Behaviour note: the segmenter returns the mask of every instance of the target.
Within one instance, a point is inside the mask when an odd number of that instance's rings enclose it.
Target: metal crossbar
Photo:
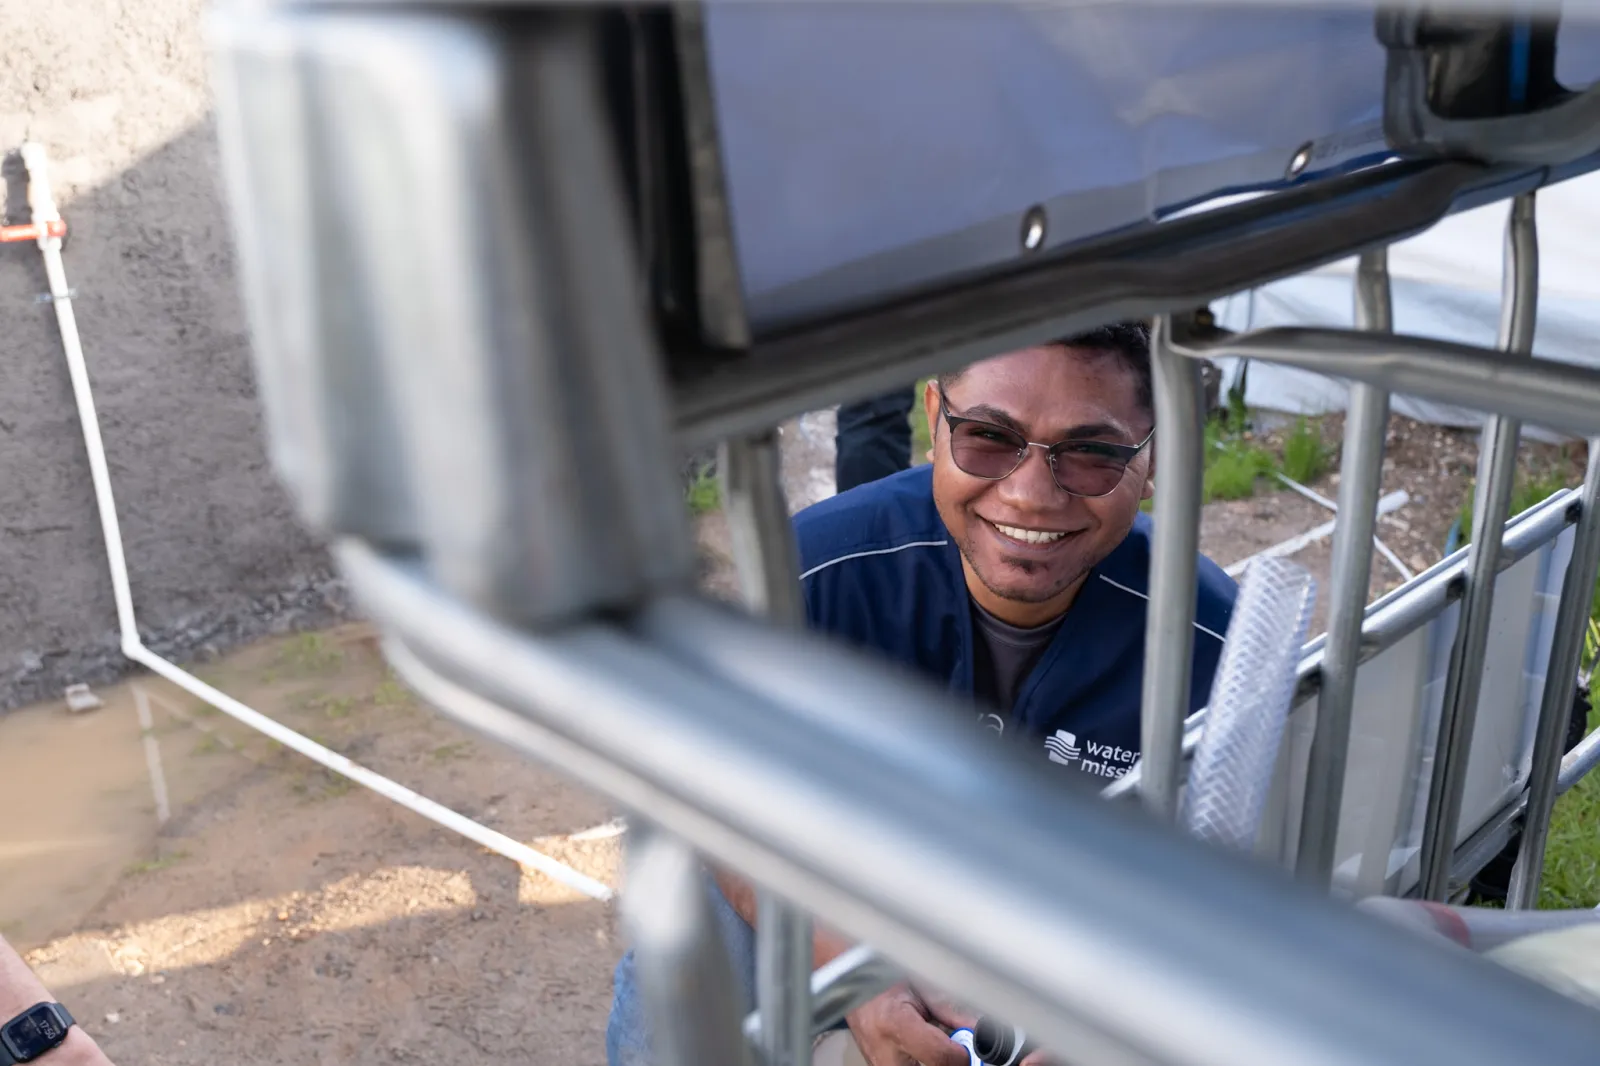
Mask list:
[[[747,335],[717,181],[699,185],[683,226],[660,225],[669,178],[617,166],[611,24],[590,10],[319,10],[314,6],[231,10],[213,20],[220,117],[272,430],[300,506],[336,536],[338,559],[401,675],[440,710],[592,786],[637,815],[624,907],[663,1064],[805,1064],[810,1034],[905,972],[1016,1022],[1082,1064],[1587,1063],[1600,1040],[1600,1017],[1491,964],[1400,937],[1326,898],[1357,670],[1382,647],[1463,601],[1428,823],[1427,890],[1509,832],[1524,808],[1530,833],[1543,831],[1553,793],[1595,759],[1593,742],[1562,760],[1553,749],[1557,696],[1546,693],[1528,791],[1458,850],[1456,827],[1494,577],[1578,521],[1559,617],[1570,622],[1595,575],[1598,447],[1582,494],[1555,499],[1502,531],[1518,420],[1600,435],[1600,373],[1528,358],[1535,312],[1531,197],[1514,214],[1511,294],[1501,352],[1392,334],[1379,249],[1466,204],[1532,193],[1550,169],[1434,159],[1377,167],[1098,240],[1006,270],[774,336]],[[1138,788],[1143,805],[1111,804],[999,749],[972,745],[959,700],[803,631],[771,426],[785,416],[1113,318],[1161,312],[1153,356],[1161,457],[1144,682],[1141,766],[1116,789]],[[1306,652],[1297,698],[1322,690],[1307,793],[1318,806],[1301,824],[1300,884],[1180,837],[1170,825],[1198,721],[1186,721],[1203,446],[1199,358],[1223,353],[1302,367],[1358,381],[1347,426],[1331,634]],[[1389,391],[1403,391],[1494,411],[1472,549],[1363,611]],[[1358,330],[1266,330],[1216,341],[1181,307],[1361,252]],[[677,447],[725,440],[729,516],[751,617],[687,596],[692,562],[670,459]],[[736,870],[759,885],[758,1015],[742,1019],[708,908],[702,859]],[[695,240],[694,278],[721,341],[749,337],[743,352],[702,350],[639,312],[652,302],[643,280],[674,255],[661,233]],[[702,53],[683,49],[687,172],[715,177],[717,152]],[[809,914],[860,940],[863,947],[809,978]],[[1575,675],[1572,639],[1550,652],[1549,689]],[[440,225],[415,227],[416,203],[437,204]],[[1518,900],[1530,898],[1537,873],[1521,873]]]

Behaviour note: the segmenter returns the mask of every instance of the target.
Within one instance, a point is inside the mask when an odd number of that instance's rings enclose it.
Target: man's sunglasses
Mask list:
[[[1016,471],[1025,459],[1029,448],[1044,448],[1054,482],[1065,492],[1080,497],[1095,498],[1110,495],[1121,482],[1128,465],[1151,441],[1154,429],[1137,446],[1086,440],[1069,440],[1051,444],[1031,442],[1015,431],[990,422],[952,415],[940,389],[940,413],[949,427],[951,457],[958,469],[972,476],[988,480],[1002,480]]]

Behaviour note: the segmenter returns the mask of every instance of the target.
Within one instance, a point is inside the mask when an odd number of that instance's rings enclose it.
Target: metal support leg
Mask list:
[[[1378,387],[1356,381],[1350,386],[1332,553],[1332,567],[1327,643],[1321,668],[1322,683],[1309,762],[1296,866],[1301,878],[1318,887],[1327,887],[1332,873],[1347,764],[1351,713],[1361,641],[1361,631],[1371,573],[1372,549],[1389,411],[1389,393]],[[1361,329],[1392,332],[1392,307],[1386,248],[1361,255],[1356,278],[1356,324]]]
[[[757,1000],[761,1014],[760,1046],[767,1066],[811,1066],[812,1034],[812,1014],[810,990],[813,955],[812,921],[808,915],[763,889],[758,897],[757,952]]]
[[[650,1020],[655,1062],[662,1066],[749,1066],[748,1048],[740,1031],[737,986],[706,895],[700,861],[687,844],[667,834],[636,824],[628,848],[628,889],[623,900],[623,912],[634,948],[637,980]]]
[[[1447,676],[1422,841],[1421,894],[1423,899],[1442,900],[1446,895],[1475,720],[1500,550],[1516,474],[1515,462],[1521,424],[1516,418],[1493,416],[1486,425],[1480,457],[1467,587]],[[1500,346],[1510,354],[1527,357],[1532,352],[1538,288],[1538,258],[1534,194],[1528,193],[1514,200],[1507,232]]]
[[[776,429],[762,434],[727,442],[722,446],[720,460],[724,505],[728,521],[734,557],[745,602],[753,613],[762,614],[783,625],[803,626],[804,613],[798,578],[798,556],[791,522],[782,486],[779,442]]]
[[[1582,509],[1557,611],[1554,638],[1547,667],[1530,773],[1530,789],[1518,856],[1510,881],[1507,906],[1510,910],[1536,907],[1550,820],[1556,796],[1565,736],[1600,559],[1600,438],[1590,439],[1588,465],[1582,492]]]
[[[725,507],[744,596],[750,609],[784,625],[801,626],[804,621],[796,546],[781,481],[781,459],[777,431],[770,430],[763,434],[725,443],[721,457]],[[810,1066],[812,1029],[811,983],[813,954],[813,935],[811,918],[763,888],[758,890],[757,937],[757,998],[761,1021],[760,1044],[767,1066]]]
[[[1183,722],[1189,708],[1197,580],[1198,531],[1203,477],[1203,395],[1200,364],[1168,348],[1173,323],[1168,315],[1157,321],[1151,341],[1157,430],[1154,524],[1142,697],[1140,796],[1149,811],[1169,822],[1176,816],[1181,771]]]
[[[848,950],[817,969],[811,976],[810,985],[813,1005],[812,1034],[820,1034],[842,1022],[856,1008],[906,979],[905,970],[880,956],[872,947],[862,944]],[[748,1041],[756,1045],[761,1039],[763,1021],[758,1009],[744,1019],[743,1030]]]

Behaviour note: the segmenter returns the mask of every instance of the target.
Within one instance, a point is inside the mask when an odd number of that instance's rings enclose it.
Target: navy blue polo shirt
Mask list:
[[[832,497],[801,512],[795,519],[807,616],[811,627],[911,667],[956,694],[972,696],[975,628],[959,551],[933,505],[931,466],[921,466]],[[1037,664],[1022,683],[1008,716],[978,711],[989,727],[1007,737],[1032,741],[1044,757],[1098,777],[1117,778],[1133,764],[1139,750],[1141,690],[1152,522],[1141,512],[1126,539],[1092,571]],[[1203,556],[1199,561],[1190,712],[1206,705],[1236,592],[1235,583]]]
[[[959,552],[934,508],[930,467],[924,466],[852,489],[803,511],[795,518],[807,615],[812,627],[917,670],[953,692],[970,697],[973,690],[974,624]],[[1141,514],[1127,538],[1092,572],[1037,664],[1021,685],[1008,718],[979,709],[976,713],[1001,735],[1034,746],[1042,758],[1103,779],[1121,776],[1137,758],[1151,523]],[[1190,710],[1206,704],[1237,588],[1213,562],[1200,559]],[[608,1066],[653,1066],[646,1019],[635,980],[632,950],[619,961],[607,1034]],[[718,930],[730,955],[745,1011],[755,1004],[755,935],[709,880],[707,888]]]

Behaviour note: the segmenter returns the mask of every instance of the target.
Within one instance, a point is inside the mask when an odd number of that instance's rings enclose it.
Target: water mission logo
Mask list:
[[[1081,758],[1082,752],[1075,734],[1065,730],[1057,730],[1054,734],[1046,738],[1044,743],[1049,759],[1054,762],[1070,766]]]

